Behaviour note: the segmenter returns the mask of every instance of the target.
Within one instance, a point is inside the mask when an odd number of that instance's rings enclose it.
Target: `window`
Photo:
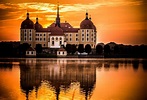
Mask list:
[[[71,37],[70,40],[71,41],[72,41]]]
[[[25,35],[26,37],[26,32]]]
[[[70,36],[72,36],[71,33]]]
[[[58,37],[56,37],[56,41],[58,41]]]
[[[61,40],[62,40],[61,36],[60,39]]]
[[[82,38],[82,41],[84,41],[84,38]]]
[[[30,37],[30,42],[32,40]]]
[[[60,52],[59,53],[60,55]]]
[[[78,34],[75,35],[78,36]]]
[[[52,40],[54,40],[54,37],[52,37]]]
[[[89,32],[89,30],[86,31]]]
[[[60,41],[60,46],[62,43],[62,41]]]
[[[27,31],[25,30],[24,30],[25,32]]]
[[[65,35],[68,36],[68,34]]]
[[[88,37],[87,40],[88,42]]]
[[[42,36],[42,34],[39,35]]]
[[[31,53],[33,54],[33,50]]]
[[[89,34],[86,35],[89,36]]]
[[[32,30],[29,31],[32,32]]]
[[[31,34],[30,35],[31,37]]]
[[[93,36],[93,34],[90,35]]]
[[[52,46],[54,46],[54,41],[52,41]]]
[[[64,50],[63,53],[64,55]]]
[[[26,40],[26,39],[27,38],[23,39]]]
[[[46,40],[44,37],[44,42]]]
[[[45,37],[45,34],[44,35]]]
[[[45,48],[45,43],[44,46]]]
[[[81,35],[84,36],[84,34]]]
[[[40,41],[42,41],[42,38],[40,38]]]
[[[78,41],[78,38],[76,38],[76,41]]]
[[[27,51],[27,54],[29,54],[29,51]]]
[[[68,38],[66,38],[66,41],[68,41]]]
[[[93,47],[93,44],[90,45]]]
[[[84,32],[84,30],[81,31]]]

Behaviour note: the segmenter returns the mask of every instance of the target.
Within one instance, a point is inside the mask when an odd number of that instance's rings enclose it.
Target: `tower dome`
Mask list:
[[[88,13],[86,11],[86,17],[80,24],[80,28],[83,29],[94,29],[94,25],[92,21],[88,18]]]
[[[38,20],[38,16],[36,19],[35,28],[35,30],[38,31],[42,29],[43,28],[41,24],[39,24]]]
[[[29,13],[27,13],[27,17],[21,24],[21,29],[34,29],[34,25],[33,21],[29,19]]]

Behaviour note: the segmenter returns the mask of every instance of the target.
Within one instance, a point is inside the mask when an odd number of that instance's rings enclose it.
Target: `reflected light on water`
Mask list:
[[[146,85],[147,69],[146,67],[147,63],[145,59],[83,59],[79,59],[75,58],[71,59],[66,59],[62,58],[58,59],[53,58],[51,59],[45,58],[41,59],[31,58],[26,59],[0,59],[0,99],[3,100],[146,100],[147,98],[146,94],[145,94],[147,90]]]

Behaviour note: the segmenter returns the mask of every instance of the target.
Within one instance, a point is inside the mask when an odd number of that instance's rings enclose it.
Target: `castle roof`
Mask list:
[[[27,13],[27,17],[21,24],[21,29],[34,29],[35,28],[34,25],[33,21],[29,19],[29,13]]]

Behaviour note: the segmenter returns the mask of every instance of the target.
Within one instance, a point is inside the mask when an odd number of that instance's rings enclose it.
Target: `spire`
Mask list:
[[[88,11],[86,9],[86,18],[84,19],[88,20]]]
[[[38,23],[38,15],[36,18],[36,23]]]
[[[57,13],[56,22],[55,26],[61,27],[60,26],[60,21],[59,8],[59,2],[57,5]]]
[[[91,20],[91,14],[89,17],[89,20]]]
[[[29,19],[29,14],[27,9],[27,19]]]

